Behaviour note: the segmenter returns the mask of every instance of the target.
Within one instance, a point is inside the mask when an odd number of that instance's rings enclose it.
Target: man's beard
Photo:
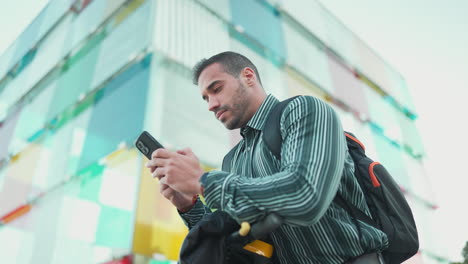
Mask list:
[[[228,109],[231,113],[231,119],[225,122],[224,124],[227,129],[231,130],[239,128],[245,126],[248,120],[243,120],[245,116],[245,112],[248,108],[249,100],[246,100],[246,87],[242,85],[239,80],[239,85],[233,98],[232,104]]]

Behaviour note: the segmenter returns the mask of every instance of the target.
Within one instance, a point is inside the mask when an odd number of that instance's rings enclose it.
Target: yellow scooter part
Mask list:
[[[273,246],[270,244],[260,240],[256,240],[244,246],[243,249],[265,257],[267,258],[271,258],[273,254]],[[251,225],[247,222],[241,222],[241,227],[239,231],[239,235],[242,236],[247,236],[250,231]]]

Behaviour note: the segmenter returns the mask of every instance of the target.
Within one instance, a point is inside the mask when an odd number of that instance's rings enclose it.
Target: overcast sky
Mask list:
[[[440,207],[435,214],[436,220],[444,226],[440,235],[440,246],[445,247],[446,256],[459,261],[462,247],[468,239],[468,173],[465,166],[468,147],[468,138],[465,133],[467,119],[468,78],[468,0],[355,0],[351,1],[339,0],[319,0],[327,8],[383,58],[404,76],[410,89],[419,118],[417,122],[427,153],[425,164],[428,175],[432,182],[437,195],[437,201]],[[49,0],[18,0],[12,1],[2,0],[2,7],[0,11],[0,54],[11,44]]]
[[[452,259],[461,261],[461,251],[468,238],[468,171],[465,166],[467,162],[468,139],[466,135],[468,106],[468,1],[464,0],[379,0],[355,0],[351,1],[337,0],[319,0],[322,4],[391,65],[395,67],[405,78],[410,89],[419,118],[417,122],[427,153],[425,164],[428,175],[431,179],[437,195],[438,209],[435,217],[442,226],[439,230],[440,240],[440,248]]]

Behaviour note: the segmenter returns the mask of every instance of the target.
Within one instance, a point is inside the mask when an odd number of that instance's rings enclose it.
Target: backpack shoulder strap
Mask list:
[[[281,159],[281,150],[282,140],[280,128],[280,121],[282,113],[289,102],[299,96],[295,96],[280,102],[273,107],[266,120],[263,130],[263,140],[266,145],[275,157],[279,160]]]

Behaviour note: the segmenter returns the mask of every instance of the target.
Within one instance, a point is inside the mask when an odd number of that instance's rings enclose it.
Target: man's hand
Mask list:
[[[160,183],[160,193],[168,200],[182,213],[184,213],[188,211],[193,208],[194,203],[194,199],[198,196],[195,196],[185,195],[179,192],[175,191],[166,184],[164,184]]]
[[[165,149],[157,149],[152,155],[152,159],[147,163],[147,167],[150,168],[154,178],[160,179],[160,183],[168,186],[172,190],[181,194],[185,197],[193,197],[194,195],[201,194],[201,186],[199,182],[199,179],[204,172],[200,165],[197,157],[189,148],[175,152]]]

